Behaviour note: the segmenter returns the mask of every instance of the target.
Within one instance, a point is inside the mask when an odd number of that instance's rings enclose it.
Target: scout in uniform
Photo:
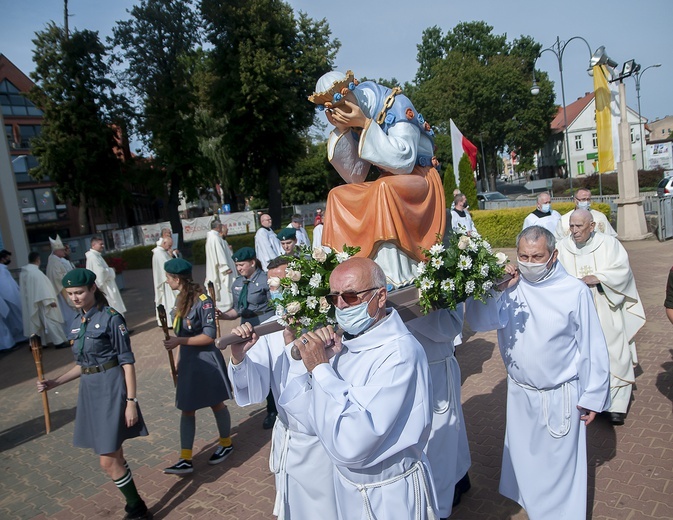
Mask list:
[[[171,350],[179,346],[178,376],[176,394],[176,407],[182,411],[180,423],[181,452],[179,462],[163,471],[167,473],[181,475],[193,473],[192,452],[196,428],[194,411],[211,406],[215,418],[219,434],[219,445],[208,461],[211,465],[224,461],[233,451],[230,435],[231,421],[229,412],[224,402],[232,397],[226,374],[227,370],[221,352],[215,347],[214,340],[216,336],[215,311],[213,302],[192,279],[192,265],[185,260],[178,258],[167,261],[164,266],[166,272],[167,282],[171,289],[179,291],[175,307],[171,314],[175,336],[164,341],[165,349]]]
[[[132,474],[124,457],[122,445],[124,440],[148,435],[136,397],[136,379],[134,365],[135,361],[124,317],[108,305],[107,300],[95,283],[96,275],[88,269],[73,269],[62,278],[62,285],[79,313],[71,325],[68,335],[77,364],[67,372],[53,380],[38,381],[37,386],[39,392],[51,389],[78,378],[80,382],[74,436],[74,446],[93,449],[100,457],[100,465],[126,498],[125,519],[151,519],[152,515],[137,491]]]
[[[284,228],[277,233],[277,237],[280,241],[284,256],[296,256],[297,254],[296,248],[298,244],[297,236],[297,232],[295,228]]]

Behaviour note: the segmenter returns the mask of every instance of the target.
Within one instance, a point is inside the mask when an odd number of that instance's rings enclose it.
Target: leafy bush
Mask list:
[[[515,247],[516,242],[516,238],[522,229],[524,220],[531,212],[535,210],[535,206],[492,210],[476,210],[471,213],[474,222],[478,232],[494,247],[504,248],[505,247]],[[552,207],[562,215],[574,209],[574,204],[570,202],[565,203],[554,203]],[[611,212],[609,204],[598,204],[592,203],[592,208],[602,212],[610,219]]]
[[[590,190],[593,195],[599,195],[601,190],[599,184],[599,177],[596,173],[588,176],[573,177],[573,189],[571,193],[569,186],[569,179],[563,179],[557,178],[553,179],[553,191],[556,196],[571,196],[578,188],[585,188]],[[663,170],[658,169],[654,170],[638,170],[638,182],[640,191],[655,191],[658,183],[663,177]],[[600,181],[602,185],[602,191],[603,195],[614,195],[618,194],[618,173],[602,174]]]
[[[115,252],[114,254],[107,255],[104,257],[110,266],[110,262],[115,263],[122,263],[126,264],[126,268],[131,270],[136,269],[150,269],[152,262],[152,251],[155,246],[152,245],[148,246],[138,246],[124,250]]]

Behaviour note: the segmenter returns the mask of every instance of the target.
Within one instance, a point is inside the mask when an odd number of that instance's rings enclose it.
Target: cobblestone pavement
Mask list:
[[[179,412],[174,408],[174,393],[160,331],[153,317],[151,271],[125,271],[127,316],[137,360],[138,396],[151,436],[125,442],[125,450],[139,489],[157,519],[210,519],[255,520],[272,518],[274,487],[268,464],[270,432],[260,427],[265,414],[263,405],[241,408],[230,402],[234,454],[217,467],[206,464],[217,438],[214,419],[208,409],[198,412],[194,475],[184,478],[162,474],[163,468],[177,461]],[[673,519],[673,348],[670,343],[673,327],[667,320],[662,306],[667,273],[673,263],[673,242],[647,241],[626,243],[648,319],[637,339],[640,365],[632,408],[624,426],[614,428],[601,417],[589,429],[589,509],[594,520]],[[115,486],[104,476],[92,452],[71,447],[78,385],[75,381],[49,393],[53,432],[45,435],[41,401],[35,390],[35,366],[27,345],[0,357],[0,519],[64,519],[122,518],[122,500]],[[520,507],[497,493],[504,431],[505,375],[493,333],[476,334],[466,331],[466,341],[457,351],[463,378],[463,402],[473,462],[470,472],[473,487],[453,513],[452,518],[468,520],[528,519]],[[62,373],[73,363],[70,350],[44,350],[43,362],[48,378]],[[197,280],[203,277],[203,266],[197,266]]]

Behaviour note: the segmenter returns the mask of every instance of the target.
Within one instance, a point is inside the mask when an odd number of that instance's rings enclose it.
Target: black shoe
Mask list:
[[[608,416],[611,423],[611,424],[616,425],[623,425],[625,421],[626,413],[612,412],[608,412]]]
[[[152,513],[149,511],[143,500],[141,502],[131,509],[127,504],[125,507],[126,515],[124,516],[124,520],[151,520],[153,517]]]
[[[164,473],[169,474],[184,475],[193,473],[193,465],[191,460],[180,459],[176,464],[163,470]]]
[[[471,483],[467,472],[455,485],[453,502],[452,505],[453,507],[457,506],[460,502],[462,494],[465,493],[471,489]]]
[[[67,341],[55,346],[55,349],[61,349],[68,348],[70,347],[70,343]]]
[[[268,413],[263,422],[263,429],[272,429],[274,425],[277,416],[277,412],[272,412]]]
[[[223,447],[225,446],[218,446],[218,447],[210,458],[207,464],[214,465],[219,464],[227,458],[233,451],[233,446]]]

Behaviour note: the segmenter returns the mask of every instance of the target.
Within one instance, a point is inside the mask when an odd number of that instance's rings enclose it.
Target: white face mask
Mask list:
[[[344,331],[353,336],[356,336],[364,331],[374,323],[376,316],[371,317],[368,312],[368,305],[378,293],[377,291],[368,301],[352,306],[341,309],[336,308],[335,315],[337,321],[339,325]]]
[[[551,209],[551,203],[541,204],[541,211],[544,213],[549,213]]]
[[[577,205],[578,210],[579,209],[582,209],[589,210],[591,204],[590,201],[579,201]]]
[[[545,278],[551,270],[552,265],[548,265],[553,256],[545,263],[524,262],[518,259],[517,261],[520,274],[524,278],[531,283],[537,283]]]

